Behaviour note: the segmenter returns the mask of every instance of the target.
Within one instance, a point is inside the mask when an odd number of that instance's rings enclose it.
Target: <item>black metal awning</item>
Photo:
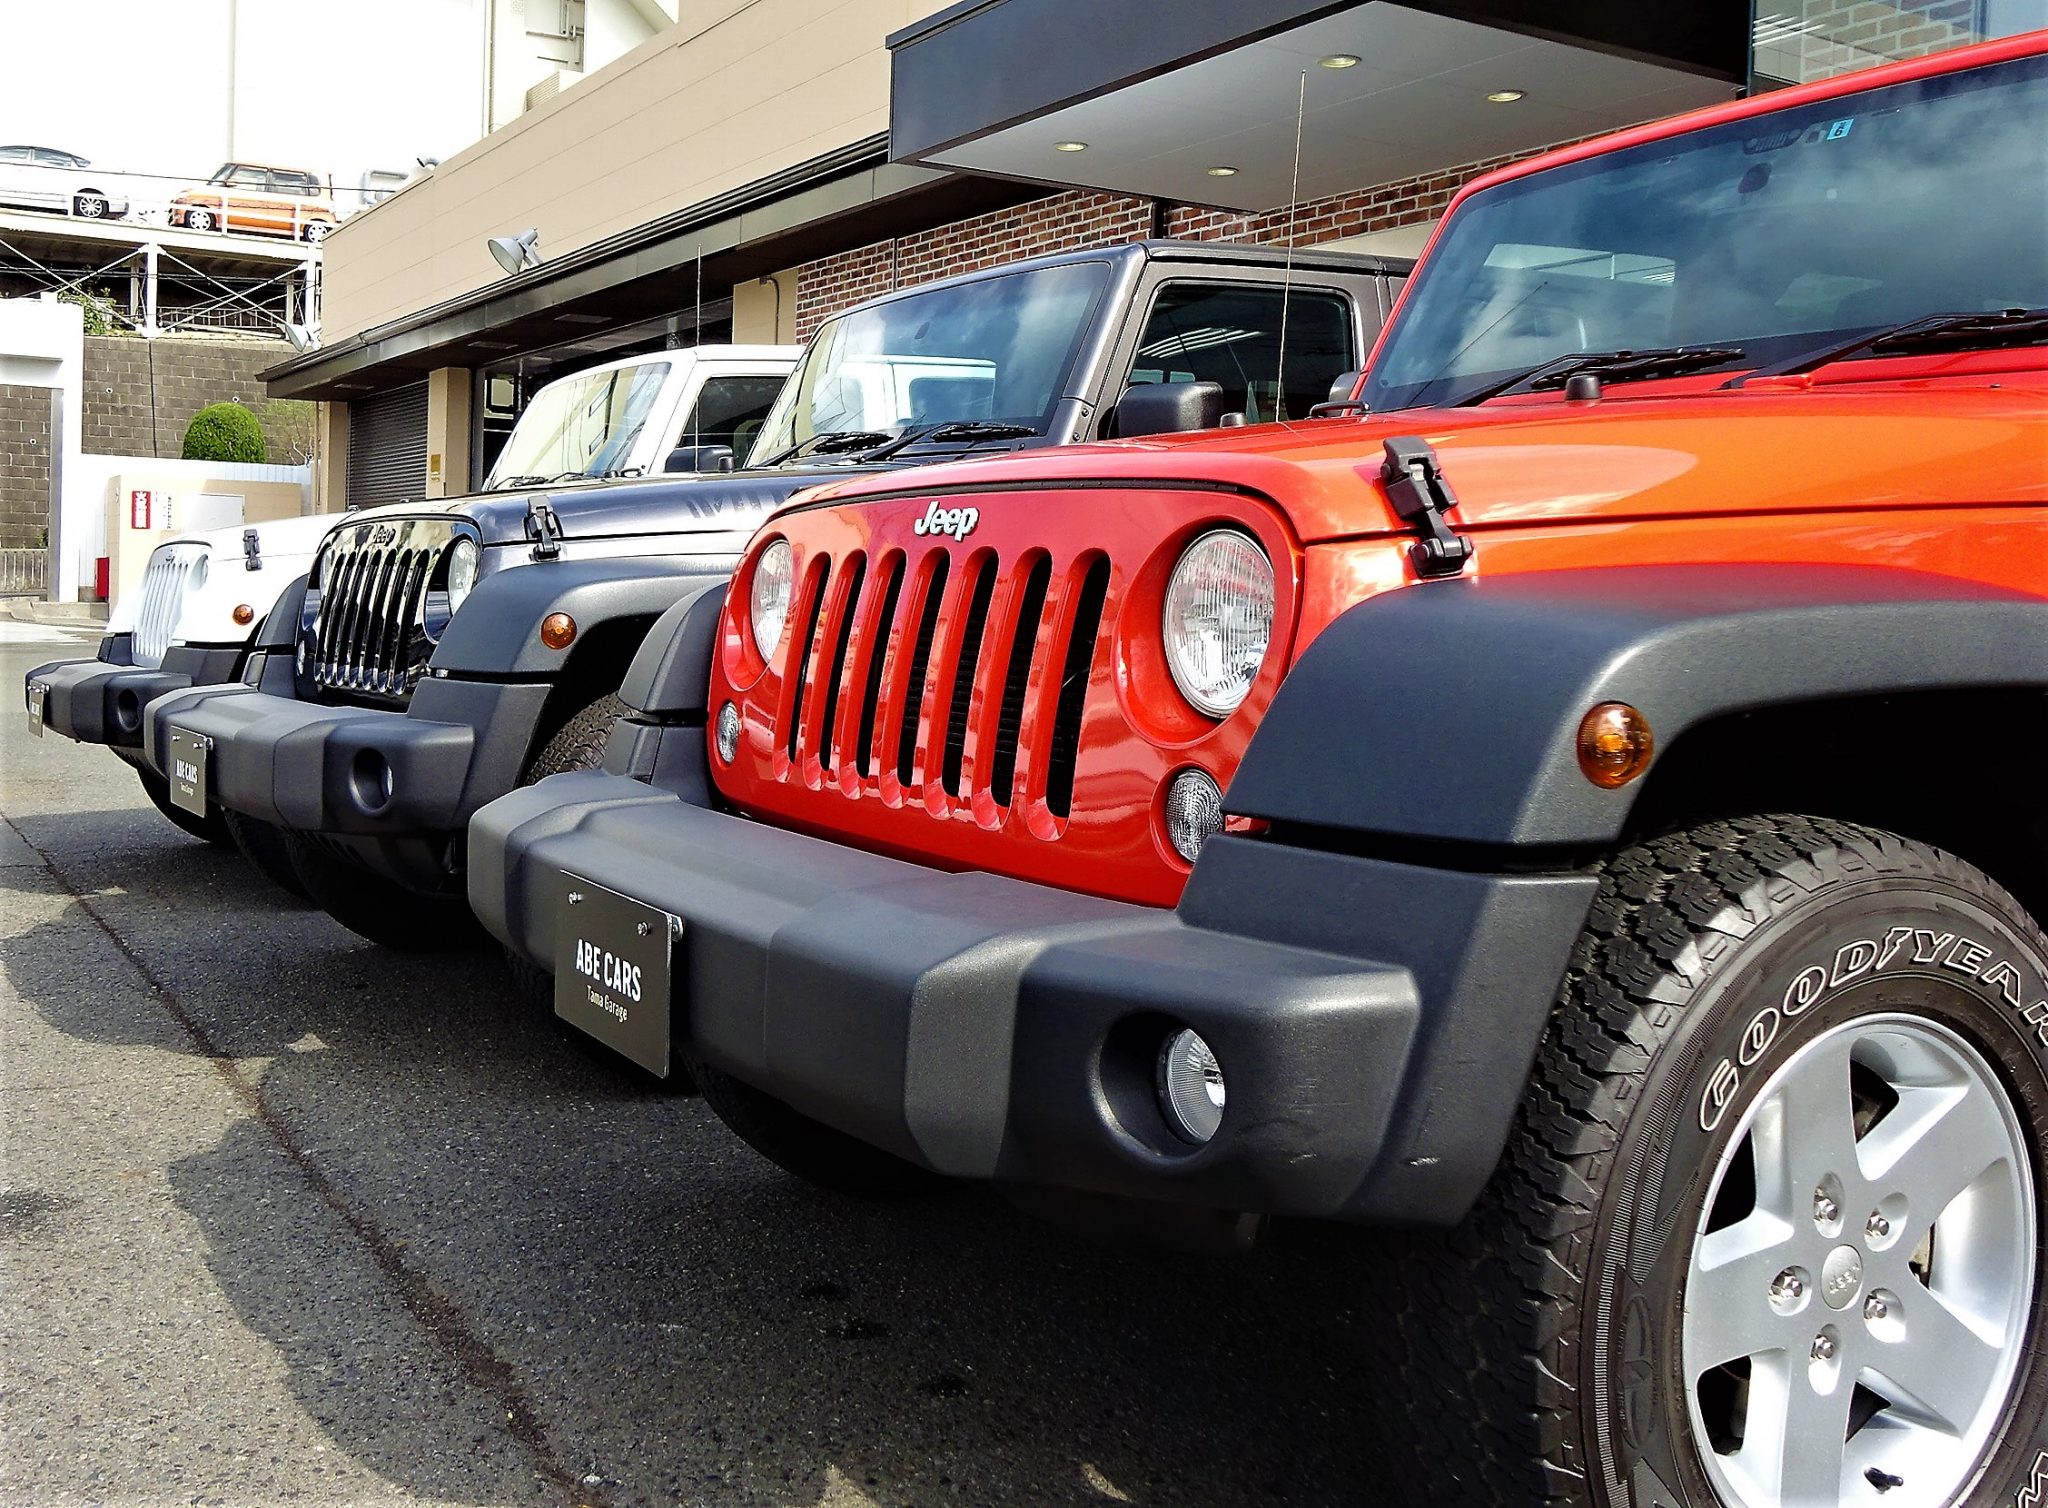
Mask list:
[[[1748,10],[1719,0],[1577,0],[1342,0],[964,0],[892,36],[891,159],[1238,210],[1267,210],[1289,199],[1297,103],[1306,94],[1301,195],[1310,198],[1429,173],[1727,99],[1746,74]],[[1028,69],[989,66],[1004,58],[1030,58]]]

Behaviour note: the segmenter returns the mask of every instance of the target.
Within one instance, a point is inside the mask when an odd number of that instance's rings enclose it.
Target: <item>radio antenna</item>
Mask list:
[[[1279,336],[1279,350],[1276,369],[1275,419],[1287,419],[1284,379],[1291,292],[1293,256],[1299,199],[1299,186],[1307,74],[1304,69],[1300,76],[1283,273],[1283,290]]]

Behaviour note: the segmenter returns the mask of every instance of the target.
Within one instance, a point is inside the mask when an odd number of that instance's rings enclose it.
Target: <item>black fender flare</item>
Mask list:
[[[495,572],[481,580],[448,624],[430,662],[435,673],[453,676],[512,676],[537,679],[555,679],[593,629],[613,620],[638,617],[655,620],[689,590],[708,581],[723,582],[733,566],[731,557],[620,558],[532,563]],[[555,611],[569,614],[578,626],[577,639],[564,649],[549,649],[537,635],[541,620]]]
[[[636,712],[663,721],[702,722],[707,709],[711,673],[719,629],[719,623],[729,584],[726,578],[695,583],[665,611],[646,636],[619,692],[623,701]]]
[[[1348,834],[1369,848],[1374,840],[1595,854],[1620,839],[1645,778],[1613,791],[1595,786],[1578,769],[1575,737],[1586,710],[1607,701],[1630,703],[1647,717],[1660,758],[1688,729],[1725,714],[1841,697],[1944,690],[2048,688],[2048,599],[1962,580],[1878,566],[1731,565],[1593,568],[1419,584],[1371,598],[1340,615],[1305,649],[1266,713],[1225,796],[1227,811],[1294,829]]]
[[[289,655],[295,654],[303,612],[309,577],[303,572],[286,586],[252,636],[249,646],[250,651],[282,651]]]

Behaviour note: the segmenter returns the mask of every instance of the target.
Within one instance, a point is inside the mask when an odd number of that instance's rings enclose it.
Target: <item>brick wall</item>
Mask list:
[[[1151,200],[1104,193],[1068,192],[821,259],[797,268],[796,315],[798,340],[807,340],[826,316],[891,289],[974,271],[1029,256],[1139,240],[1153,233],[1154,207]],[[1295,245],[1305,246],[1434,220],[1464,181],[1516,159],[1501,157],[1300,204],[1292,217]],[[1176,238],[1283,245],[1288,238],[1288,212],[1246,214],[1173,206],[1165,212],[1165,233]]]
[[[284,342],[88,336],[85,342],[82,447],[84,453],[176,457],[180,454],[185,428],[195,413],[209,403],[232,400],[244,403],[263,417],[270,405],[257,374],[292,353]],[[266,434],[275,440],[273,423],[265,423]],[[284,463],[295,458],[273,454],[271,459]]]
[[[1788,9],[1782,27],[1760,32],[1755,59],[1756,70],[1764,75],[1793,82],[1810,82],[1892,60],[1917,57],[1977,40],[1975,0],[1806,0]]]
[[[41,545],[50,521],[51,443],[53,389],[0,383],[0,548],[31,548]]]

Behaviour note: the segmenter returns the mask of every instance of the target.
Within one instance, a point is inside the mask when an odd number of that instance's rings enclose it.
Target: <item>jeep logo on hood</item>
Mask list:
[[[912,532],[921,537],[949,536],[960,542],[977,527],[979,510],[971,507],[949,509],[940,508],[935,501],[929,507],[925,516],[914,523]]]
[[[369,525],[365,524],[357,528],[354,541],[359,548],[368,545],[383,546],[391,543],[397,538],[397,531],[393,526],[386,524]]]

